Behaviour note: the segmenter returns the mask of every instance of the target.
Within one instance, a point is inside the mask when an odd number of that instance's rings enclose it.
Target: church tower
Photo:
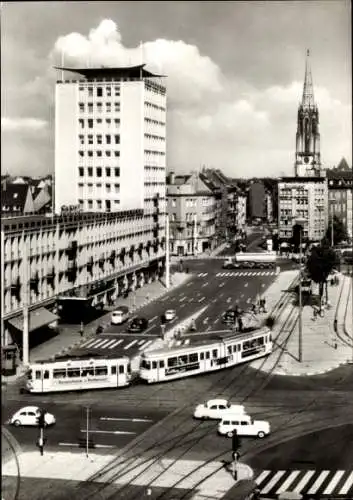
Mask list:
[[[297,123],[296,144],[295,167],[295,176],[305,176],[316,177],[320,176],[321,169],[320,150],[319,117],[318,109],[314,101],[314,96],[311,69],[309,59],[309,49],[307,51],[305,74],[302,101],[299,105]]]

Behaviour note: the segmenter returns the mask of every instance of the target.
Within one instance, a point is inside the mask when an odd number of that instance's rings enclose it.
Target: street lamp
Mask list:
[[[299,341],[298,351],[299,362],[303,362],[303,340],[302,335],[303,337],[302,326],[302,278],[301,274],[302,264],[302,233],[304,230],[304,224],[307,220],[303,218],[297,218],[296,222],[301,228],[299,232],[299,313],[298,317],[299,337],[298,341]]]

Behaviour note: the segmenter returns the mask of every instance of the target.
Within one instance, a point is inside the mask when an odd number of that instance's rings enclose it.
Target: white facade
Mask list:
[[[116,212],[124,210],[148,209],[152,197],[158,194],[162,204],[165,197],[166,126],[166,91],[162,79],[154,76],[139,67],[131,68],[72,70],[80,74],[80,80],[58,81],[56,87],[55,148],[55,213],[59,214],[63,206],[77,206],[84,212]],[[109,74],[104,74],[104,70],[110,70]]]
[[[238,194],[237,199],[237,207],[236,211],[237,215],[237,224],[236,224],[239,229],[245,229],[246,223],[246,219],[247,215],[246,211],[247,203],[247,199],[246,195]]]
[[[292,237],[293,231],[293,227],[299,219],[304,222],[304,237],[312,241],[320,241],[324,236],[327,228],[328,218],[328,192],[327,179],[323,177],[319,178],[300,177],[282,179],[278,185],[278,201],[279,205],[278,216],[278,220],[279,238],[288,239]]]

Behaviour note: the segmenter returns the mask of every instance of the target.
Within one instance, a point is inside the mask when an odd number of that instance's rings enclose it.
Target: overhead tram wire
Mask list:
[[[167,440],[164,442],[158,444],[164,444],[169,441],[173,441],[173,443],[169,449],[165,450],[154,457],[155,459],[154,463],[158,461],[162,457],[169,451],[176,448],[178,443],[179,443],[190,433],[186,433],[179,436],[177,441],[174,443],[175,439]],[[267,384],[269,378],[271,378],[273,371],[278,364],[282,356],[284,351],[282,350],[279,357],[274,366],[268,374],[263,384],[261,384],[261,388]],[[109,483],[118,479],[118,477],[132,471],[135,468],[133,467],[128,470],[125,469],[121,470],[111,478]],[[186,453],[196,444],[208,434],[208,432],[202,435],[201,437],[196,440],[193,438],[189,441],[192,443],[190,447],[180,456],[182,456]],[[145,460],[148,464],[146,468],[138,473],[133,479],[133,480],[137,478],[147,470],[151,465],[151,458]],[[102,471],[102,474],[107,474],[110,470],[116,466],[114,463],[110,469]],[[253,390],[250,394],[246,396],[245,400],[253,394],[259,390],[259,388]],[[235,377],[232,377],[228,384],[223,390],[233,383]],[[154,448],[154,445],[146,449],[147,452]],[[243,371],[248,369],[248,365],[244,365]],[[293,330],[289,333],[287,341],[288,341],[291,334],[292,334]],[[201,421],[194,430],[196,430],[202,423]],[[176,460],[167,468],[167,469],[173,465]],[[139,464],[139,469],[143,463],[143,462]],[[185,420],[190,420],[187,416]],[[223,451],[221,455],[225,454]],[[265,359],[263,363],[267,360]],[[103,488],[106,486],[104,484]],[[219,383],[219,380],[216,382]],[[185,445],[185,442],[182,444]],[[128,485],[124,486],[127,487]]]

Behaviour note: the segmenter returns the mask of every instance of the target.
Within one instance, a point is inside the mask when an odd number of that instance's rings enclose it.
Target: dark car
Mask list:
[[[222,322],[228,324],[233,324],[236,322],[236,318],[237,318],[239,314],[238,313],[236,310],[230,309],[232,310],[228,310],[223,314],[222,318]]]
[[[142,332],[147,329],[149,323],[147,319],[142,317],[137,317],[133,319],[128,328],[129,332],[133,332],[138,333]]]

